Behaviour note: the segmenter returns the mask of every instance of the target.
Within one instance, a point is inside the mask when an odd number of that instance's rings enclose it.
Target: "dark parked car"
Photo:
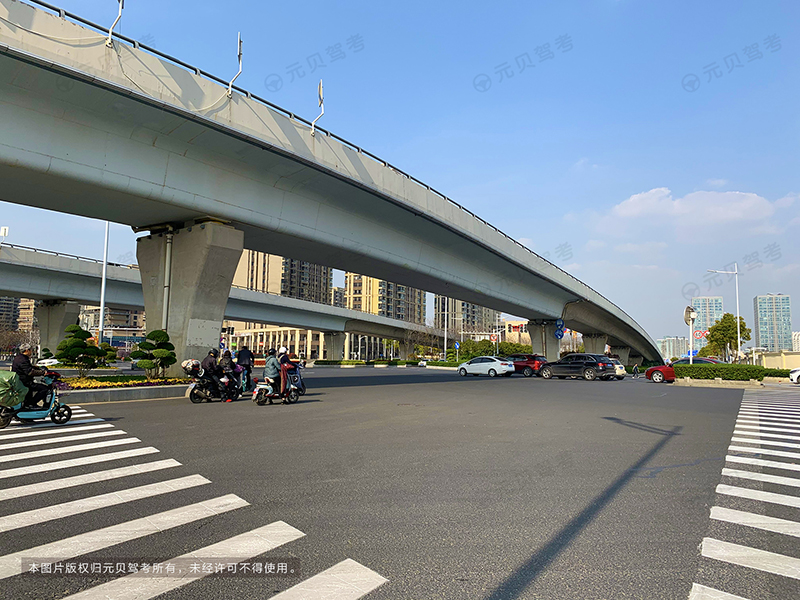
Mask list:
[[[530,354],[514,354],[507,357],[514,363],[515,371],[517,373],[522,373],[525,377],[529,377],[533,375],[539,375],[540,369],[547,361],[546,357],[540,355]]]
[[[569,354],[555,362],[546,363],[541,369],[540,374],[543,378],[548,379],[555,377],[562,379],[569,377],[581,377],[587,380],[594,380],[598,378],[608,380],[614,377],[616,373],[615,366],[607,356],[594,354]]]

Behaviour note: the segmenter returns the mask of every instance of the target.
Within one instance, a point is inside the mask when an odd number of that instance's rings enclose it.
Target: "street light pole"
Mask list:
[[[738,263],[734,262],[735,270],[733,271],[708,270],[708,272],[723,274],[731,274],[735,275],[736,302],[737,318],[736,316],[737,326],[737,352],[736,356],[737,364],[739,361],[739,354],[741,350],[741,325],[740,312],[739,297],[738,274]]]
[[[104,331],[105,319],[105,302],[107,278],[108,255],[109,235],[109,222],[106,220],[105,229],[104,253],[102,275],[101,289],[100,316],[98,341],[97,342],[98,347],[102,344]]]

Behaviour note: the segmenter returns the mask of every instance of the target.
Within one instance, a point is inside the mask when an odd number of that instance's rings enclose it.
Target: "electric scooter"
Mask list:
[[[67,423],[72,415],[72,409],[67,405],[59,402],[58,398],[57,381],[61,378],[59,373],[48,369],[45,375],[40,378],[42,383],[48,386],[48,393],[46,397],[44,406],[40,408],[24,407],[24,400],[15,406],[9,407],[0,407],[0,429],[7,427],[13,419],[24,423],[30,423],[36,420],[49,418],[53,422],[60,425]],[[38,367],[48,367],[58,363],[54,358],[38,362]]]

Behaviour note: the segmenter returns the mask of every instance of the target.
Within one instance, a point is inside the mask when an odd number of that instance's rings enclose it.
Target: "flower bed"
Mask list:
[[[142,376],[112,376],[110,377],[91,377],[82,379],[76,378],[67,378],[59,382],[59,389],[66,390],[76,390],[141,387],[166,386],[173,385],[185,385],[191,382],[191,379],[179,378],[154,379],[150,380]]]

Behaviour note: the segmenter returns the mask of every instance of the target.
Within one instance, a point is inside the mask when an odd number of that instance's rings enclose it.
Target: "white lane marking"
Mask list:
[[[355,600],[367,594],[387,582],[388,580],[370,569],[351,559],[347,559],[330,568],[272,597],[272,600],[309,600],[314,599],[337,600]]]
[[[180,466],[181,463],[173,459],[165,460],[119,468],[38,483],[0,490],[0,501],[42,493],[104,481]]]
[[[11,426],[17,430],[32,427],[37,424],[47,424],[40,421],[38,419],[34,424],[26,423],[19,421],[12,421]],[[96,415],[84,411],[84,412],[73,413],[72,417],[73,416],[76,418],[83,419],[87,417],[93,417]],[[51,424],[55,425],[51,420]]]
[[[787,506],[800,508],[800,497],[774,493],[720,484],[716,489],[716,493],[720,494],[765,502]]]
[[[67,433],[70,434],[80,431],[85,431],[109,428],[113,428],[114,424],[106,423],[95,425],[91,425],[54,429],[40,430],[29,432],[7,434],[0,437],[0,441],[6,442],[6,440],[50,435]]]
[[[28,430],[53,427],[64,428],[72,426],[104,421],[107,419],[101,418],[89,418],[91,419],[86,419],[74,421],[71,420],[65,424],[60,425],[52,422],[47,422],[25,425],[24,429]],[[12,430],[0,431],[0,438],[12,435],[16,432]]]
[[[739,417],[736,421],[743,421],[745,420],[758,422],[769,423],[784,425],[800,425],[800,419],[796,419],[782,418],[753,414],[740,413]]]
[[[102,442],[96,442],[56,448],[12,454],[8,455],[0,456],[0,463],[15,461],[59,454],[63,454],[121,445],[137,443],[142,442],[137,438],[124,438],[126,439],[113,440]]]
[[[800,434],[800,430],[791,428],[787,428],[753,425],[741,425],[737,424],[736,427],[742,430],[752,430],[769,432],[780,433]]]
[[[787,442],[781,442],[737,437],[733,437],[730,442],[749,443],[771,446],[800,449],[800,444],[796,444]]]
[[[747,411],[740,411],[739,415],[740,417],[757,418],[761,418],[784,421],[791,423],[795,423],[800,422],[800,418],[795,418],[791,416],[785,415],[782,413],[776,413],[774,414],[770,413]]]
[[[692,588],[689,600],[748,600],[745,598],[734,595],[695,583]]]
[[[753,448],[738,446],[730,446],[727,451],[734,452],[744,452],[754,454],[758,454],[782,457],[787,458],[800,459],[800,453],[790,452],[759,448]]]
[[[781,407],[768,407],[752,405],[743,405],[740,410],[745,410],[756,411],[763,414],[778,414],[790,417],[795,417],[800,415],[800,411],[792,409],[788,409]]]
[[[702,556],[713,559],[762,571],[794,579],[800,579],[800,559],[795,558],[710,538],[704,538],[702,545]]]
[[[795,537],[800,537],[800,523],[783,519],[725,508],[716,506],[711,509],[711,518],[717,520],[745,526]]]
[[[0,580],[22,573],[21,560],[27,557],[31,558],[38,557],[57,560],[64,560],[87,554],[139,538],[165,531],[192,522],[211,517],[249,505],[250,504],[235,495],[231,494],[209,500],[81,534],[47,544],[0,557]]]
[[[736,424],[753,424],[757,425],[762,424],[766,425],[800,429],[800,423],[787,422],[775,419],[761,418],[743,418],[741,417],[736,420]]]
[[[71,459],[49,463],[45,463],[14,468],[0,471],[0,479],[1,479],[68,468],[133,457],[160,452],[159,450],[153,447],[147,447],[130,450],[117,452]]]
[[[198,474],[122,490],[49,506],[42,508],[0,517],[0,533],[22,528],[33,525],[122,504],[173,492],[209,484],[212,482]]]
[[[125,431],[119,430],[82,434],[57,438],[48,438],[40,440],[32,440],[20,442],[16,442],[7,444],[0,444],[0,452],[16,448],[38,446],[43,445],[52,444],[105,437],[120,435],[127,435]]]
[[[772,475],[756,472],[724,468],[721,475],[726,476],[751,480],[793,487],[800,487],[800,478],[796,478]]]
[[[726,461],[735,463],[744,464],[784,470],[800,471],[800,464],[766,460],[751,458],[734,456],[726,456]]]
[[[267,552],[306,535],[282,521],[271,524],[189,553],[164,562],[174,562],[194,559],[211,561],[224,558],[228,560],[234,559],[239,562]],[[205,577],[207,573],[189,573],[183,577],[144,577],[133,575],[126,576],[67,597],[63,600],[107,600],[111,597],[115,600],[148,600]]]
[[[765,433],[761,433],[757,431],[747,431],[739,429],[735,429],[734,434],[738,435],[742,435],[760,437],[783,439],[791,440],[800,441],[800,436],[792,436],[783,434]]]

